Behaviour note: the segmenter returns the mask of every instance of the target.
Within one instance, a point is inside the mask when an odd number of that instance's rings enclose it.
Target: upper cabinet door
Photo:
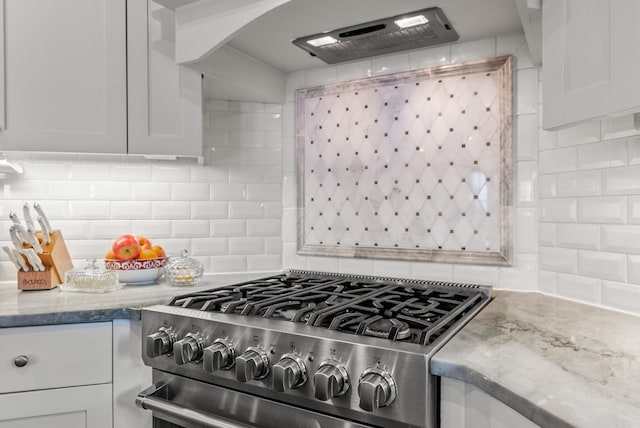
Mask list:
[[[126,153],[126,15],[125,0],[0,0],[0,62],[0,148],[6,150],[72,152]]]
[[[175,64],[175,23],[174,12],[161,6],[150,0],[129,0],[127,8],[128,32],[128,79],[129,141],[128,152],[132,154],[144,154],[198,156],[202,156],[202,79],[200,73]]]
[[[636,22],[640,16],[640,3],[636,0],[555,0],[543,2],[543,127],[548,130],[607,115],[640,110],[640,57],[637,53],[637,47],[640,40],[640,27]]]

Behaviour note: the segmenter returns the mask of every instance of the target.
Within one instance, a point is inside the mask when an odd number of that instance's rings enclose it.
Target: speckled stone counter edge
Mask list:
[[[111,321],[117,319],[121,319],[140,320],[140,309],[136,308],[114,308],[112,309],[86,310],[57,312],[37,314],[13,315],[4,316],[0,317],[0,328],[35,326],[61,324],[83,323],[94,322]]]
[[[431,373],[435,375],[460,380],[477,387],[507,405],[535,423],[543,427],[566,428],[571,428],[575,426],[561,419],[555,415],[541,408],[534,403],[517,394],[500,384],[495,382],[483,374],[463,365],[447,363],[432,359],[430,363]]]

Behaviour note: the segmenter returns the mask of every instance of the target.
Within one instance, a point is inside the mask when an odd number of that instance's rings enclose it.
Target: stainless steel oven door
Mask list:
[[[271,428],[317,428],[371,428],[371,425],[366,425],[255,396],[205,383],[188,378],[154,371],[154,384],[137,395],[136,404],[141,408],[152,411],[154,428]]]

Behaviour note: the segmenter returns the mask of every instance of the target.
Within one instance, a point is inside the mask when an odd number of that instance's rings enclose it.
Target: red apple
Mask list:
[[[138,242],[141,247],[141,249],[151,249],[152,247],[152,245],[149,239],[143,236],[137,236],[136,238]]]
[[[134,236],[129,234],[118,237],[112,246],[112,250],[115,256],[120,260],[128,260],[137,258],[141,250],[140,245]]]

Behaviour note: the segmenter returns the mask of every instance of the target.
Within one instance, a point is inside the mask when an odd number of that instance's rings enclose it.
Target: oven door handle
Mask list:
[[[175,404],[169,400],[161,397],[168,396],[169,390],[169,383],[158,383],[151,386],[138,394],[135,401],[138,407],[154,412],[165,415],[169,417],[201,427],[210,428],[253,428],[251,426],[232,421],[228,419],[207,413],[189,409]]]

